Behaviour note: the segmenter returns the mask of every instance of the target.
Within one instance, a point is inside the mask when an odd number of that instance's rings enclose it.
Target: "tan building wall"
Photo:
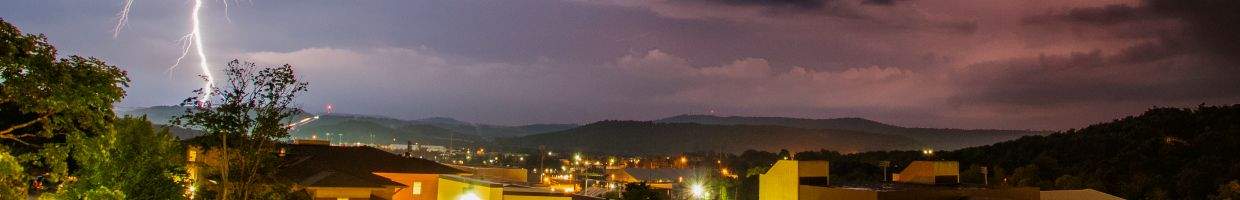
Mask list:
[[[393,200],[435,200],[437,197],[437,193],[438,179],[439,175],[435,174],[416,174],[394,173],[373,173],[375,174],[390,179],[391,181],[403,184],[403,188],[397,189],[392,197]],[[414,192],[420,189],[420,194],[414,194]]]
[[[795,200],[799,199],[800,178],[805,177],[829,177],[829,163],[826,161],[810,161],[778,160],[766,173],[759,175],[759,200]]]
[[[846,189],[801,185],[803,186],[799,186],[799,197],[803,199],[822,200],[878,200],[878,192],[870,190],[862,190]]]
[[[310,187],[306,189],[314,199],[337,199],[341,198],[354,199],[369,199],[371,195],[381,196],[385,194],[391,196],[393,188],[364,188],[342,187]]]
[[[881,191],[866,189],[838,188],[810,186],[800,186],[800,199],[828,200],[947,200],[970,199],[994,199],[1017,200],[1039,200],[1039,193],[1037,189],[1029,187],[1023,188],[995,189],[941,189],[919,190],[885,191]]]
[[[503,200],[503,187],[501,186],[486,184],[478,184],[455,180],[445,178],[441,176],[438,180],[437,199],[444,200],[465,200],[471,198],[462,198],[466,196],[472,196],[477,197],[477,200]]]
[[[482,179],[514,182],[523,183],[528,182],[528,172],[526,169],[508,168],[473,168],[473,172],[473,177]]]
[[[1122,200],[1122,198],[1091,189],[1084,189],[1082,190],[1061,190],[1041,191],[1041,200]]]
[[[899,173],[893,175],[893,180],[897,182],[927,184],[943,184],[940,182],[936,182],[936,177],[947,177],[952,179],[953,183],[959,183],[959,164],[955,161],[915,161]]]

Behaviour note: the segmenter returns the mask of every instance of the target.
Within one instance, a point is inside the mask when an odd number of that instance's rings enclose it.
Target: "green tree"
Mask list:
[[[0,197],[20,197],[25,196],[25,191],[23,175],[23,169],[17,159],[0,149]]]
[[[205,148],[222,150],[222,165],[216,170],[220,179],[219,184],[208,188],[215,190],[220,198],[239,199],[264,198],[281,193],[280,188],[270,176],[275,171],[274,152],[279,139],[288,137],[289,133],[284,121],[286,118],[300,114],[300,110],[291,107],[296,95],[307,90],[307,83],[297,80],[291,65],[271,68],[258,68],[255,64],[233,60],[228,65],[225,75],[227,79],[224,88],[213,88],[209,94],[201,89],[195,90],[195,96],[182,101],[182,106],[188,107],[185,114],[174,118],[173,123],[181,126],[203,130],[210,137],[219,142]]]
[[[183,199],[185,187],[177,180],[185,178],[183,150],[176,138],[170,134],[167,128],[156,128],[144,117],[124,117],[114,123],[115,133],[95,138],[90,142],[98,142],[100,149],[109,152],[108,159],[91,160],[83,163],[76,173],[79,180],[69,185],[57,195],[63,199],[95,199],[102,195],[119,194],[128,199]]]
[[[1223,184],[1219,186],[1217,190],[1217,194],[1213,195],[1211,199],[1228,200],[1240,200],[1240,180],[1234,180]]]
[[[1055,188],[1062,189],[1080,189],[1084,188],[1086,184],[1084,179],[1078,177],[1070,175],[1062,175],[1054,180]]]
[[[18,195],[24,196],[25,183],[31,181],[29,174],[40,174],[50,183],[62,183],[70,173],[71,154],[74,160],[107,158],[106,153],[90,148],[88,139],[110,132],[110,122],[116,119],[111,105],[123,98],[129,81],[125,72],[98,59],[73,56],[58,59],[55,47],[49,44],[43,35],[24,34],[14,26],[0,19],[0,154],[6,154],[3,162],[9,162],[7,158],[14,154],[21,168],[8,168],[3,170],[16,173],[6,175],[0,186],[4,188],[21,188]]]
[[[1025,186],[1036,187],[1040,184],[1040,179],[1038,176],[1039,167],[1035,165],[1027,165],[1027,166],[1016,168],[1011,176],[1011,180],[1014,186]]]
[[[656,200],[669,199],[666,196],[661,194],[653,189],[647,184],[644,181],[639,183],[632,183],[626,184],[625,188],[621,195],[621,200]]]

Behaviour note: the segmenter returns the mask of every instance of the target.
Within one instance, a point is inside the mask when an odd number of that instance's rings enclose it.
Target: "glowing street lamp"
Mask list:
[[[690,193],[694,198],[705,199],[707,194],[704,186],[700,183],[695,183],[690,185],[689,191]]]
[[[481,200],[481,198],[472,190],[468,190],[458,197],[457,200]]]

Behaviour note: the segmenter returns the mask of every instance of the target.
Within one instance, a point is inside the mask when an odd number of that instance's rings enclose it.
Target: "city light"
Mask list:
[[[698,198],[706,198],[706,193],[705,189],[703,185],[699,183],[694,183],[696,184],[691,184],[690,188],[690,193],[693,197]]]
[[[481,200],[481,199],[476,193],[471,190],[470,190],[468,191],[467,191],[456,199],[460,200]]]

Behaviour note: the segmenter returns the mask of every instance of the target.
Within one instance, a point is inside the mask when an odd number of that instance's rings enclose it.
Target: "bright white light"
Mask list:
[[[199,17],[202,4],[202,0],[195,0],[195,2],[192,13],[192,23],[193,27],[192,31],[195,47],[200,60],[200,67],[206,80],[204,87],[202,88],[204,93],[199,102],[204,103],[208,101],[212,91],[212,86],[214,82],[213,76],[211,74],[210,68],[207,61],[207,57],[204,49],[203,40],[203,35],[201,31],[201,26]]]
[[[690,187],[690,193],[695,197],[701,198],[704,197],[706,192],[704,186],[700,184],[692,184]]]
[[[124,4],[123,8],[117,15],[117,22],[113,30],[113,38],[117,38],[120,32],[124,27],[127,23],[128,18],[132,4],[133,4],[133,0],[126,0]]]
[[[481,200],[481,199],[478,195],[471,191],[467,192],[458,197],[457,200]]]

